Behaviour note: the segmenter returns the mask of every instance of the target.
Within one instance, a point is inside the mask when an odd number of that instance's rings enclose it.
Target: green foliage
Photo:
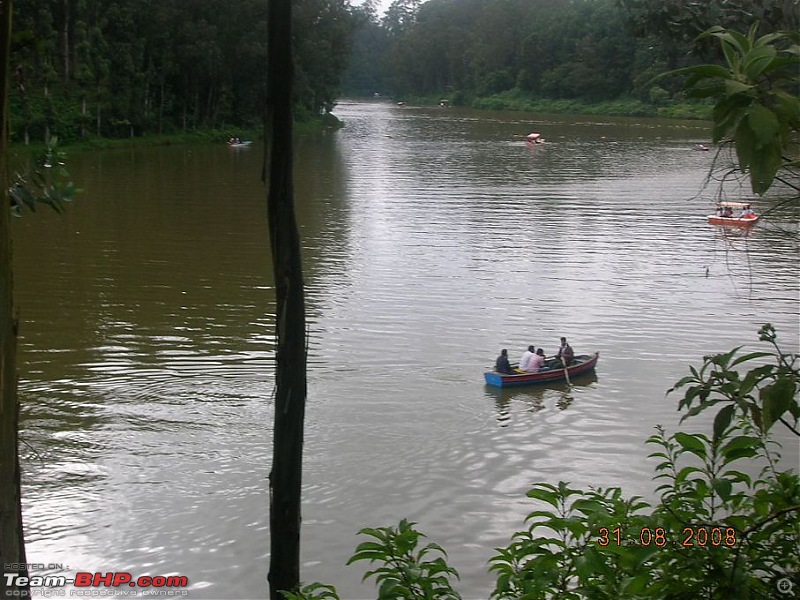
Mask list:
[[[718,404],[712,433],[679,431],[669,436],[660,425],[647,441],[653,450],[657,501],[651,502],[637,496],[626,498],[620,488],[580,490],[564,482],[535,484],[527,494],[537,505],[526,517],[526,528],[514,534],[508,546],[497,549],[489,568],[497,577],[491,600],[660,598],[732,600],[779,597],[779,583],[800,585],[800,477],[796,470],[781,470],[777,444],[770,439],[771,428],[779,420],[797,434],[797,395],[800,384],[796,355],[781,352],[773,326],[766,324],[760,331],[760,340],[772,344],[772,351],[739,354],[740,349],[704,358],[704,366],[676,384],[671,391],[686,388],[679,405],[686,419]],[[449,576],[457,573],[447,565],[444,550],[432,543],[415,552],[421,534],[404,519],[397,528],[365,529],[361,531],[375,540],[359,544],[349,563],[365,560],[383,565],[363,577],[375,577],[381,599],[447,599],[460,597],[450,586]],[[318,598],[337,599],[331,588],[324,586],[324,596],[292,595],[290,600]],[[441,555],[425,562],[427,552]],[[751,369],[742,375],[737,371],[745,366]]]
[[[280,592],[286,600],[341,600],[333,586],[315,583],[305,585],[301,584],[300,589],[296,592],[282,591]]]
[[[753,24],[747,35],[719,27],[711,28],[700,37],[714,37],[719,41],[727,66],[712,64],[695,65],[672,71],[670,75],[689,75],[684,85],[690,98],[715,98],[713,142],[729,142],[734,143],[740,172],[749,174],[753,192],[761,195],[769,189],[781,169],[797,167],[800,163],[783,155],[800,129],[800,99],[796,93],[800,84],[800,47],[796,42],[796,36],[778,33],[756,37],[757,24]],[[794,37],[795,44],[781,49],[778,44],[789,41]]]
[[[375,541],[368,541],[360,543],[348,564],[360,561],[377,562],[384,565],[366,573],[362,579],[374,578],[379,588],[378,599],[383,600],[409,600],[434,598],[444,600],[459,600],[460,596],[451,588],[450,577],[458,577],[456,570],[446,564],[446,552],[436,543],[429,543],[417,550],[420,539],[426,537],[414,528],[415,523],[403,519],[396,528],[388,527],[363,529],[358,533],[374,538]],[[429,554],[438,555],[433,559],[427,558]]]
[[[46,0],[33,0],[15,5],[15,43],[11,63],[15,69],[10,90],[12,139],[25,143],[42,140],[55,133],[66,143],[89,137],[138,137],[178,130],[258,126],[262,123],[266,81],[267,5],[261,0],[200,0],[192,2],[138,0],[52,3]],[[296,114],[313,118],[333,105],[349,53],[349,39],[354,17],[346,0],[298,0],[293,3],[293,30],[295,42]]]
[[[800,389],[800,372],[797,355],[779,352],[776,332],[772,324],[765,324],[759,331],[760,340],[771,344],[776,352],[755,352],[737,356],[741,348],[736,348],[729,352],[705,357],[700,371],[692,367],[690,375],[677,382],[670,392],[688,386],[678,408],[687,410],[684,420],[718,404],[722,405],[715,418],[714,425],[715,439],[723,434],[736,416],[750,418],[763,435],[767,434],[772,426],[780,421],[797,434],[800,411],[797,396]],[[742,376],[733,368],[766,358],[771,358],[775,361],[755,367]]]
[[[58,139],[52,138],[45,148],[42,153],[32,158],[27,170],[23,172],[15,171],[9,190],[13,214],[20,217],[25,208],[35,213],[38,204],[43,204],[48,206],[58,213],[62,213],[65,208],[65,204],[71,202],[79,191],[71,181],[67,181],[69,174],[65,167],[65,155],[57,149]]]

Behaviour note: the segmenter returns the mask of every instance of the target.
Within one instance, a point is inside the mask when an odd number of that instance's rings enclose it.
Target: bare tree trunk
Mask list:
[[[161,79],[160,84],[160,99],[158,113],[158,130],[159,136],[163,131],[163,113],[165,93],[164,92],[164,81],[165,80]]]
[[[65,85],[68,84],[70,76],[70,4],[69,0],[63,0],[64,12],[63,29],[62,33],[63,37],[63,80]]]
[[[295,217],[293,195],[292,103],[291,0],[271,0],[268,5],[268,93],[265,126],[266,148],[264,174],[268,187],[268,219],[277,304],[276,313],[276,388],[274,414],[273,462],[270,477],[270,522],[271,550],[268,580],[271,600],[281,600],[280,591],[295,590],[299,584],[303,428],[306,393],[306,355],[304,290],[299,235]]]
[[[45,144],[49,144],[50,140],[50,131],[49,114],[49,110],[45,118],[44,141]],[[49,90],[48,83],[49,82],[45,81],[43,91],[46,103],[49,107]]]
[[[95,102],[96,100],[96,136],[100,137],[101,129],[101,113],[100,90],[100,86],[99,81],[96,85]]]
[[[10,198],[8,194],[8,91],[12,0],[0,0],[0,66],[0,564],[26,563],[21,505],[20,469],[18,451],[18,430],[19,408],[17,393],[16,351],[17,347],[17,322],[14,314],[13,299],[13,281],[10,230]],[[29,585],[17,585],[16,580],[8,581],[5,576],[0,581],[0,596],[29,596]],[[8,569],[4,568],[4,572],[16,572],[27,578],[27,569]]]

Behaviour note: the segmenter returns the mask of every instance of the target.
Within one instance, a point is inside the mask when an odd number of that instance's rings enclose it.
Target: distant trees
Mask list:
[[[699,33],[714,24],[734,26],[744,31],[754,22],[760,22],[763,31],[795,30],[799,27],[796,3],[791,0],[738,0],[703,2],[685,2],[674,0],[430,0],[421,4],[416,0],[394,0],[380,23],[375,17],[359,20],[346,90],[359,93],[365,86],[358,73],[380,63],[383,76],[369,80],[384,87],[375,90],[402,96],[427,96],[448,95],[453,100],[509,94],[556,99],[578,99],[589,103],[628,97],[657,105],[684,98],[679,78],[661,79],[656,86],[651,82],[657,74],[699,62],[722,60],[715,45],[694,39]]]
[[[13,27],[16,35],[10,63],[23,87],[15,86],[11,94],[11,137],[16,140],[39,139],[54,134],[65,140],[91,135],[132,136],[176,130],[260,125],[265,91],[267,3],[262,0],[197,0],[192,2],[137,0],[29,0],[16,6]],[[349,53],[351,30],[356,18],[347,0],[299,0],[294,4],[295,56],[298,84],[295,88],[295,101],[300,118],[316,115],[332,106]]]

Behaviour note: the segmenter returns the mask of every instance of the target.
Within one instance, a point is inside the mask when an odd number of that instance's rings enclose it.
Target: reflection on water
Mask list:
[[[344,568],[363,526],[390,525],[407,516],[447,549],[467,597],[486,597],[492,585],[485,566],[493,547],[505,544],[530,509],[525,493],[535,481],[623,487],[628,494],[652,494],[651,469],[643,443],[657,423],[676,426],[676,399],[663,393],[706,353],[754,346],[762,322],[775,323],[788,349],[798,349],[797,238],[776,230],[797,228],[798,214],[781,208],[774,221],[743,231],[709,226],[705,221],[714,193],[702,188],[712,157],[690,149],[710,136],[703,124],[637,119],[582,119],[348,103],[336,108],[346,128],[302,140],[297,146],[297,205],[302,235],[309,322],[309,381],[304,474],[303,579],[333,582],[348,599],[374,596],[358,568]],[[271,442],[274,298],[258,147],[233,153],[223,146],[134,149],[70,156],[71,170],[85,192],[63,218],[45,213],[15,221],[17,289],[22,321],[20,398],[23,406],[25,514],[31,562],[64,563],[75,570],[186,575],[192,598],[263,598],[268,548],[267,489]],[[600,351],[598,374],[562,385],[487,391],[481,374],[503,346],[515,354],[532,343],[552,354],[564,334],[578,353]],[[516,135],[541,130],[549,143],[529,149]]]
[[[527,386],[503,388],[488,385],[484,385],[484,392],[487,397],[494,401],[497,412],[497,421],[502,426],[507,426],[512,418],[511,403],[525,406],[528,412],[537,412],[543,410],[551,403],[557,410],[565,410],[583,393],[587,391],[580,388],[593,388],[598,379],[596,371],[582,375],[571,377],[571,385],[565,381]]]

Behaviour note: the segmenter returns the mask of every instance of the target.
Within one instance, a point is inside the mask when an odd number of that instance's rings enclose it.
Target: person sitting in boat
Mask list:
[[[563,367],[569,366],[572,362],[574,358],[574,351],[568,343],[565,337],[560,337],[561,345],[557,354],[557,358],[561,364],[557,366]]]
[[[539,372],[545,368],[545,356],[543,348],[539,348],[529,361],[527,371],[532,372]]]
[[[747,206],[746,206],[742,209],[741,218],[750,219],[748,218],[753,218],[755,215],[754,211],[753,211],[749,205]]]
[[[500,373],[507,374],[513,374],[514,372],[510,365],[508,358],[508,354],[507,349],[502,349],[501,354],[497,357],[495,365],[495,370]]]
[[[532,358],[535,354],[535,348],[533,345],[529,345],[522,355],[520,359],[518,367],[520,371],[529,371],[529,364]]]
[[[725,206],[727,207],[724,207],[723,215],[721,216],[726,217],[733,217],[733,209],[729,206]]]

